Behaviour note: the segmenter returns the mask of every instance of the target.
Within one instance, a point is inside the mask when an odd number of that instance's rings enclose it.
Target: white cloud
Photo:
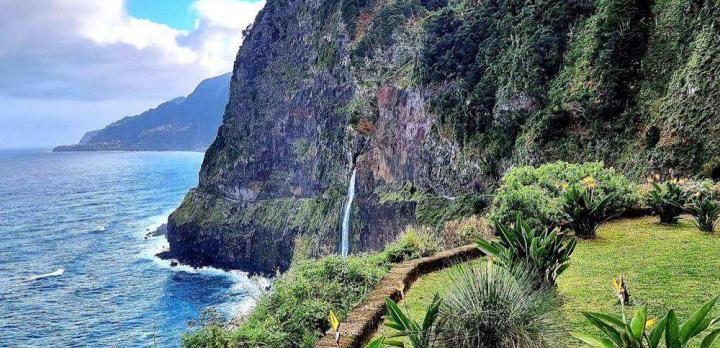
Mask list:
[[[78,112],[92,113],[93,103],[97,104],[98,113],[105,123],[109,104],[117,109],[115,119],[137,111],[139,105],[153,107],[163,101],[188,93],[203,79],[230,71],[238,48],[242,41],[242,30],[249,26],[265,3],[236,0],[196,0],[189,10],[194,11],[198,18],[192,30],[177,30],[166,25],[132,17],[125,9],[124,0],[1,0],[0,5],[0,32],[4,33],[0,45],[0,99],[13,102],[17,106],[43,103],[49,107],[33,108],[34,122],[43,117],[52,118],[54,123],[63,121],[52,116],[58,113],[72,118],[73,112],[58,109],[53,106],[78,107]],[[31,111],[24,112],[18,106],[11,112],[0,112],[0,123],[7,127],[12,124],[20,125]],[[80,127],[76,122],[68,120],[68,124]]]
[[[252,2],[225,0],[197,0],[191,7],[198,15],[195,25],[195,29],[187,38],[180,41],[186,43],[193,43],[197,50],[199,64],[214,74],[218,74],[228,70],[228,63],[232,64],[238,49],[242,42],[242,31],[250,25],[264,5],[265,1]]]
[[[243,30],[250,23],[254,20],[255,16],[264,6],[264,2],[248,2],[228,0],[198,0],[191,6],[200,16],[202,20],[207,20],[211,26],[217,26],[226,28]]]
[[[0,6],[0,32],[6,33],[0,43],[0,95],[36,98],[110,99],[142,96],[169,97],[185,93],[203,78],[230,71],[238,48],[242,41],[242,30],[250,25],[265,2],[248,2],[236,0],[198,0],[190,7],[198,16],[195,28],[190,31],[177,30],[166,25],[132,17],[125,11],[124,0],[3,0]]]

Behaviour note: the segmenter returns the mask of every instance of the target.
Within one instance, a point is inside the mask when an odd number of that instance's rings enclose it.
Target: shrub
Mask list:
[[[534,274],[539,285],[546,283],[554,285],[557,278],[569,265],[569,259],[576,246],[576,238],[571,238],[566,241],[565,233],[557,229],[534,229],[523,220],[522,215],[518,213],[516,217],[516,222],[510,226],[504,225],[496,225],[501,242],[489,242],[482,239],[478,240],[478,247],[488,255],[498,258],[500,262],[509,267],[524,267]]]
[[[706,178],[711,179],[716,181],[720,180],[720,157],[714,157],[703,166],[702,171],[703,174]]]
[[[316,259],[301,260],[294,262],[288,271],[275,280],[271,293],[261,298],[253,312],[239,322],[236,327],[230,327],[218,320],[205,320],[203,325],[196,325],[197,329],[183,335],[183,347],[311,347],[331,327],[326,315],[332,310],[342,319],[369,294],[382,277],[390,269],[392,260],[399,261],[430,255],[438,250],[438,244],[427,229],[422,230],[410,229],[404,235],[387,247],[385,251],[377,254],[352,256],[345,258],[334,255]]]
[[[580,185],[582,178],[591,177],[598,181],[595,191],[596,199],[601,200],[612,193],[618,197],[607,206],[606,213],[612,215],[618,214],[627,209],[640,207],[641,198],[639,191],[639,187],[611,168],[606,168],[602,163],[596,162],[577,164],[562,162],[555,162],[534,168],[529,166],[515,167],[505,175],[493,201],[493,206],[489,216],[493,223],[507,225],[514,222],[516,212],[521,212],[529,225],[534,228],[543,228],[549,226],[558,226],[563,223],[564,217],[562,211],[564,186]]]
[[[699,335],[709,327],[718,322],[720,318],[712,320],[706,318],[717,300],[717,297],[708,302],[680,326],[674,310],[670,310],[664,318],[656,325],[654,319],[648,319],[646,305],[640,308],[630,322],[626,321],[624,313],[622,319],[599,313],[584,312],[584,317],[603,332],[603,336],[596,336],[583,333],[572,333],[573,336],[593,347],[609,348],[618,347],[656,348],[661,346],[661,338],[665,333],[665,348],[677,348],[686,347],[691,339]],[[710,348],[720,333],[720,329],[716,329],[706,336],[701,343],[700,348]]]
[[[648,204],[660,218],[660,222],[664,224],[673,224],[677,223],[678,217],[683,211],[683,206],[686,201],[686,194],[676,180],[669,180],[661,184],[653,182],[652,187],[648,194]]]
[[[600,224],[608,218],[607,208],[617,197],[617,192],[610,193],[601,198],[595,193],[596,182],[592,177],[585,178],[582,185],[575,185],[569,188],[563,195],[563,210],[569,222],[569,227],[573,229],[578,237],[589,238],[595,237],[597,228]]]
[[[343,317],[366,296],[380,279],[389,270],[389,265],[384,255],[346,257],[331,256],[315,260],[303,260],[293,265],[288,272],[275,281],[272,292],[259,301],[254,311],[234,329],[221,336],[230,338],[230,346],[250,347],[261,346],[280,347],[285,346],[312,347],[315,342],[329,327],[326,314],[332,309]],[[207,339],[209,334],[217,330],[217,324],[184,335],[183,340],[184,347],[205,347],[212,346]]]
[[[691,202],[686,209],[693,217],[693,222],[701,231],[710,233],[714,232],[716,222],[720,216],[720,204],[715,200],[704,195],[700,194],[692,199]]]
[[[680,186],[686,197],[702,195],[709,198],[716,199],[720,199],[720,185],[712,180],[707,179],[703,180],[690,180],[683,179],[679,180],[676,180],[677,185]]]
[[[420,228],[408,227],[404,233],[398,237],[396,241],[386,246],[384,253],[388,261],[393,262],[399,262],[429,256],[440,250],[440,242],[430,228]]]
[[[488,240],[492,239],[495,234],[493,229],[487,221],[487,220],[477,215],[473,215],[463,219],[449,221],[444,224],[443,231],[443,242],[446,248],[456,247],[466,245],[474,242],[480,238]]]
[[[222,314],[216,310],[211,308],[203,311],[198,319],[190,322],[189,327],[200,329],[192,335],[183,335],[183,345],[189,347],[226,347],[230,345],[231,341],[231,337],[229,331],[225,330]]]
[[[554,294],[546,288],[537,289],[531,274],[523,270],[511,271],[504,267],[496,266],[490,263],[458,267],[451,275],[449,286],[444,294],[436,330],[437,340],[447,347],[515,347],[519,348],[532,347],[544,347],[554,333],[554,327],[550,323],[550,316],[555,307]]]

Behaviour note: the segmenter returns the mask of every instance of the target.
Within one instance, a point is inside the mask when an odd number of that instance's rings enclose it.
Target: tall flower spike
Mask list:
[[[613,277],[613,287],[615,291],[616,295],[620,301],[624,303],[625,296],[625,292],[624,283],[622,276],[618,276],[620,277]]]
[[[329,316],[329,320],[332,328],[335,333],[335,339],[337,344],[339,345],[340,334],[339,330],[339,326],[340,324],[338,319],[334,312],[331,309]]]

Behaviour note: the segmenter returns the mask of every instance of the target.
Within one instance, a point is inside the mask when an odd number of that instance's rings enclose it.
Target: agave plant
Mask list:
[[[683,206],[686,200],[686,195],[685,193],[675,180],[669,180],[660,185],[655,182],[652,183],[653,189],[649,192],[648,205],[652,208],[654,212],[660,216],[660,222],[664,224],[675,224],[683,210]]]
[[[565,214],[569,221],[569,225],[575,232],[578,237],[589,238],[593,238],[596,234],[597,227],[608,218],[606,211],[608,206],[617,198],[618,193],[614,192],[604,196],[596,193],[594,179],[590,178],[593,181],[584,180],[582,186],[578,185],[573,185],[566,190],[563,195],[563,209]]]
[[[450,272],[449,280],[440,311],[436,332],[437,340],[445,347],[495,348],[500,347],[527,348],[543,348],[551,346],[556,340],[557,327],[552,319],[552,314],[557,307],[554,289],[549,286],[538,288],[533,274],[522,268],[511,269],[489,262],[458,266]]]
[[[710,198],[705,195],[701,194],[693,199],[686,209],[693,217],[694,224],[702,231],[710,233],[714,232],[716,222],[720,216],[720,205],[717,201]]]
[[[574,250],[577,242],[576,238],[567,238],[566,233],[556,228],[540,230],[534,229],[524,222],[521,214],[517,214],[515,223],[510,226],[499,224],[496,226],[501,242],[481,240],[476,241],[479,249],[488,255],[497,258],[499,262],[509,267],[523,266],[536,273],[540,280],[554,285],[557,278],[569,265],[570,256]]]
[[[405,337],[410,341],[412,348],[429,348],[432,346],[434,337],[433,328],[438,315],[441,300],[438,294],[435,294],[427,309],[422,324],[418,323],[407,316],[392,299],[386,299],[386,303],[388,314],[386,317],[387,321],[384,325],[393,329],[396,332],[388,336],[383,336],[370,343],[366,348],[379,348],[385,346],[400,347],[404,347],[404,343],[392,340],[394,338],[401,337]]]
[[[660,347],[662,337],[664,332],[666,348],[682,348],[687,346],[691,339],[699,335],[704,331],[718,322],[720,318],[712,320],[707,318],[707,316],[717,300],[717,296],[697,311],[686,321],[680,325],[674,311],[670,310],[665,317],[655,326],[656,321],[652,319],[648,320],[646,306],[641,307],[629,323],[625,320],[624,313],[622,319],[600,313],[582,312],[587,320],[603,332],[603,336],[598,336],[582,333],[570,333],[575,337],[592,347],[605,348],[655,348]],[[709,348],[720,334],[720,329],[715,329],[706,336],[701,343],[700,348]]]

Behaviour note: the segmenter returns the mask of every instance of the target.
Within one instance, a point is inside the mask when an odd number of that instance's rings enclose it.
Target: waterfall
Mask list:
[[[349,246],[350,222],[352,210],[352,203],[354,198],[355,192],[355,182],[356,172],[354,168],[349,183],[347,197],[343,213],[343,217],[341,231],[341,256],[347,256],[349,252]]]

